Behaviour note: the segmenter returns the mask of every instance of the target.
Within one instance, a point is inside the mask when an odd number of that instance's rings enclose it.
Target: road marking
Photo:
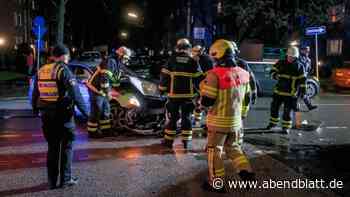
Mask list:
[[[324,106],[350,106],[350,104],[319,104],[317,105]]]
[[[328,129],[348,129],[348,127],[344,126],[329,126],[324,128]]]

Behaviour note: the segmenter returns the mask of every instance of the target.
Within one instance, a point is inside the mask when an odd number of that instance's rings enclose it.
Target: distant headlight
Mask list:
[[[130,80],[133,85],[144,95],[149,96],[160,96],[160,94],[158,90],[158,86],[156,84],[140,79],[139,78],[130,76]]]

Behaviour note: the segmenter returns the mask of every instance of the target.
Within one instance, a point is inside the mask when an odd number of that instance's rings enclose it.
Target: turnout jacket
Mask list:
[[[278,80],[277,84],[275,85],[274,92],[276,94],[283,96],[297,97],[298,90],[300,90],[303,95],[306,91],[306,78],[303,66],[299,61],[290,62],[289,63],[287,59],[283,60],[280,60],[273,66],[270,74],[271,74],[272,78]]]
[[[218,66],[208,72],[206,78],[200,83],[200,91],[202,98],[202,105],[210,107],[207,116],[207,124],[208,130],[227,133],[228,132],[234,132],[240,130],[242,127],[242,114],[244,110],[248,110],[250,91],[249,79],[250,77],[248,72],[238,66],[234,67],[222,67]]]
[[[195,60],[185,53],[176,53],[170,58],[167,64],[161,71],[160,79],[160,83],[159,87],[160,91],[165,92],[169,98],[191,98],[195,97],[197,88],[198,90],[199,83],[202,78],[203,74],[200,69],[199,66]]]
[[[103,66],[106,64],[100,64],[97,68],[93,74],[89,79],[86,84],[89,90],[93,93],[98,96],[107,96],[109,91],[111,87],[111,83],[113,83],[115,79],[113,73],[109,70],[108,70],[106,66]]]

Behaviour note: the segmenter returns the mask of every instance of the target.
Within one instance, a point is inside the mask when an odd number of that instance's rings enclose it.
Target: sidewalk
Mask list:
[[[0,119],[7,119],[14,116],[19,117],[31,116],[32,115],[32,111],[31,106],[27,97],[13,97],[1,98],[0,96]]]

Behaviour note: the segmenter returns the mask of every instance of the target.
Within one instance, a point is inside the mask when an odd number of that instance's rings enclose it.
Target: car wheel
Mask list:
[[[262,97],[263,95],[263,91],[259,83],[257,83],[257,93],[258,97]]]
[[[306,93],[309,98],[312,98],[316,96],[319,92],[319,86],[316,82],[312,81],[308,81],[307,84],[307,88]]]

